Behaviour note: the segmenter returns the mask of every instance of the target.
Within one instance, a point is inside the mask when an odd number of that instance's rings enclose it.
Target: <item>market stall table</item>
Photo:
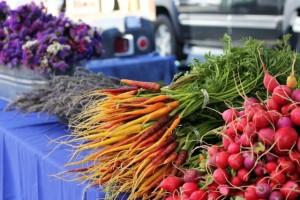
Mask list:
[[[52,176],[67,169],[64,165],[69,161],[72,152],[65,146],[61,146],[54,150],[54,147],[58,144],[51,143],[49,138],[56,139],[67,134],[67,127],[61,124],[52,116],[48,118],[45,114],[30,113],[25,115],[16,111],[9,111],[0,113],[0,199],[5,200],[82,200],[80,199],[89,200],[103,199],[106,195],[97,187],[92,187],[85,190],[87,184],[80,181],[68,182]],[[7,104],[6,101],[0,100],[0,106],[1,112]]]

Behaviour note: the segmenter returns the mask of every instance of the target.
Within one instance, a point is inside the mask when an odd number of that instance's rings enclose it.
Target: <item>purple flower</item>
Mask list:
[[[69,65],[64,61],[59,61],[55,63],[52,63],[53,67],[53,68],[58,69],[61,71],[64,71],[69,68]]]

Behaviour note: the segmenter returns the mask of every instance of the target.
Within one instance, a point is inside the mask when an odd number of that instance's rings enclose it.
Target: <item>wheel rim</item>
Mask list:
[[[163,56],[170,55],[172,52],[172,42],[171,33],[167,25],[161,24],[163,25],[158,26],[155,33],[155,43],[156,51],[160,53],[159,54]]]

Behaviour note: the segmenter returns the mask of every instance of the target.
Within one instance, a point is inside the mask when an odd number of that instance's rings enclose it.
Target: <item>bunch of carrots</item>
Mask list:
[[[72,157],[77,157],[78,153],[87,150],[91,150],[90,154],[82,159],[69,163],[69,165],[76,165],[88,162],[93,161],[89,166],[78,169],[70,170],[74,172],[80,172],[80,179],[88,179],[92,181],[90,185],[106,185],[106,189],[111,193],[117,195],[122,192],[132,192],[128,199],[134,199],[142,196],[146,199],[155,197],[159,199],[163,194],[163,190],[152,192],[152,191],[166,175],[172,174],[176,176],[178,172],[178,168],[186,162],[190,149],[184,145],[189,143],[180,143],[174,133],[181,120],[180,112],[175,109],[179,107],[180,103],[169,96],[170,95],[160,94],[161,85],[155,83],[143,82],[124,79],[120,81],[131,86],[114,89],[103,89],[99,92],[106,94],[106,98],[98,101],[75,119],[75,121],[79,120],[74,129],[72,135],[74,135],[72,142],[88,141],[88,142],[77,145]]]
[[[124,79],[120,82],[127,86],[115,89],[104,89],[85,94],[89,96],[105,95],[105,98],[98,100],[87,106],[85,110],[71,120],[72,136],[66,143],[74,148],[73,156],[68,164],[74,166],[85,165],[68,171],[76,173],[76,179],[90,181],[90,185],[104,186],[104,190],[111,194],[112,198],[116,198],[119,194],[125,192],[129,194],[128,199],[161,199],[165,192],[156,186],[167,176],[182,176],[182,167],[188,167],[194,150],[205,141],[219,142],[217,135],[207,135],[213,129],[220,126],[223,122],[220,114],[230,105],[241,106],[246,95],[254,96],[259,88],[263,88],[262,81],[264,73],[260,64],[261,57],[266,61],[271,72],[283,72],[291,66],[289,60],[295,55],[290,49],[286,42],[278,44],[278,48],[270,49],[259,41],[251,39],[246,40],[244,46],[232,47],[229,36],[224,36],[224,54],[218,56],[206,55],[205,62],[194,62],[190,72],[178,77],[168,86],[161,87],[158,83],[144,82]],[[258,48],[262,55],[258,55]]]

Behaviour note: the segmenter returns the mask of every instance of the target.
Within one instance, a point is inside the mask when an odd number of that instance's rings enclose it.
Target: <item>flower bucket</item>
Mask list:
[[[45,84],[48,78],[44,76],[26,68],[21,66],[13,67],[15,68],[11,69],[6,66],[0,65],[0,98],[8,101],[14,99],[19,95],[22,93],[29,91],[35,86],[42,84]]]

